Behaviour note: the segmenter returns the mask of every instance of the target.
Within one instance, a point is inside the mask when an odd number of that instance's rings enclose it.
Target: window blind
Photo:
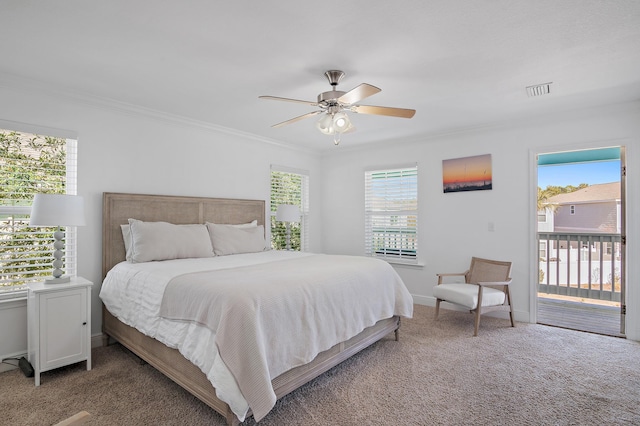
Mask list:
[[[55,228],[37,228],[28,226],[32,200],[36,193],[65,193],[75,195],[77,174],[77,145],[75,140],[36,135],[37,134],[0,129],[0,288],[12,287],[39,280],[43,277],[51,275],[53,256],[53,234]],[[75,275],[77,254],[75,227],[68,227],[65,236],[65,256],[63,260],[65,273]]]
[[[309,203],[309,176],[308,172],[279,166],[271,166],[271,201],[270,205],[271,219],[271,245],[273,249],[284,249],[286,238],[286,228],[284,223],[277,222],[275,217],[278,205],[283,204],[291,204],[296,205],[300,208],[301,216],[301,223],[290,223],[291,249],[299,251],[308,251]]]
[[[417,235],[418,216],[417,189],[418,183],[417,179],[418,173],[417,166],[380,170],[365,171],[365,255],[379,257],[392,262],[409,263],[417,263],[418,240]]]

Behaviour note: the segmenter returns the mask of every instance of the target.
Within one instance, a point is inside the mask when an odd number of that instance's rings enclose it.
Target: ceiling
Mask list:
[[[401,2],[370,0],[303,2],[296,0],[259,1],[163,0],[56,1],[2,0],[0,11],[0,84],[39,87],[99,102],[166,114],[317,152],[335,149],[331,138],[315,129],[316,116],[278,129],[270,126],[316,109],[308,105],[257,99],[260,94],[315,101],[318,93],[331,90],[323,72],[340,68],[347,74],[337,89],[346,91],[365,81],[383,90],[361,104],[417,109],[413,119],[356,114],[350,114],[357,131],[343,135],[340,147],[363,147],[367,144],[426,139],[436,135],[580,108],[640,100],[640,0],[405,0]],[[525,87],[551,81],[551,94],[529,98]]]

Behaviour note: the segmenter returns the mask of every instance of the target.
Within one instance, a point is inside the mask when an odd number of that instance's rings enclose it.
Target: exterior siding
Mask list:
[[[616,200],[607,202],[566,204],[557,208],[555,215],[555,232],[586,232],[590,233],[595,232],[610,233],[614,233],[618,232],[617,214],[618,209]],[[575,205],[575,214],[570,215],[570,205]]]

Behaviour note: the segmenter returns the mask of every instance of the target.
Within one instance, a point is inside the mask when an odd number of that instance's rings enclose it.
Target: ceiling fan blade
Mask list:
[[[379,88],[366,83],[363,83],[358,86],[347,92],[338,98],[338,101],[344,104],[353,104],[360,101],[381,91]]]
[[[387,107],[373,106],[363,105],[352,105],[349,109],[356,113],[389,116],[405,118],[412,118],[415,114],[416,111],[412,109],[397,108]]]
[[[285,121],[274,125],[270,127],[276,128],[296,122],[304,119],[325,112],[321,110],[311,112]]]
[[[271,96],[259,96],[260,99],[275,100],[282,101],[305,104],[313,106],[318,106],[318,103],[316,102],[300,100],[287,98]]]

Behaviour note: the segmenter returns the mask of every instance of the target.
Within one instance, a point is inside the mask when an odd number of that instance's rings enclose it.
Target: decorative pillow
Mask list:
[[[193,258],[214,257],[210,236],[205,225],[199,224],[178,225],[165,222],[145,222],[134,219],[129,220],[131,262],[138,263],[153,261],[186,258]]]
[[[232,225],[224,225],[209,223],[206,224],[210,236],[215,255],[225,255],[258,252],[265,250],[264,225],[245,227],[239,227]]]
[[[224,224],[225,226],[229,226],[237,228],[244,228],[257,227],[257,220],[253,220],[253,221],[248,223],[231,225],[229,224]],[[207,225],[211,223],[210,222],[206,222]]]

